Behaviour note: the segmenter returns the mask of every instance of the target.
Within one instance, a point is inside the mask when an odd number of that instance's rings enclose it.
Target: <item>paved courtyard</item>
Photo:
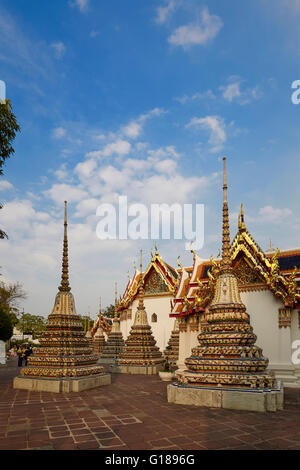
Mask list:
[[[166,383],[161,382],[158,376],[143,376],[113,375],[111,385],[77,394],[59,394],[13,390],[12,385],[13,377],[19,373],[15,360],[10,360],[7,366],[0,366],[0,450],[47,449],[59,450],[78,449],[117,449],[122,450],[155,449],[181,450],[230,449],[300,449],[300,390],[285,389],[285,411],[264,414],[168,404],[166,397]]]

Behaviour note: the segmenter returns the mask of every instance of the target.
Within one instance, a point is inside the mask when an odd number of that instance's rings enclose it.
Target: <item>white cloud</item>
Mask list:
[[[241,95],[240,87],[240,83],[238,82],[227,85],[226,87],[222,87],[219,89],[223,90],[223,96],[227,101],[232,102],[234,98],[240,97]]]
[[[228,84],[219,88],[222,93],[223,98],[229,102],[237,101],[240,105],[244,105],[248,104],[252,101],[260,99],[262,95],[262,91],[261,91],[259,86],[252,88],[244,88],[242,91],[241,87],[243,80],[238,77],[230,77]]]
[[[122,139],[118,139],[117,141],[111,143],[106,145],[106,146],[101,153],[103,157],[109,157],[114,154],[121,156],[127,155],[130,151],[131,149],[131,145],[129,142]]]
[[[291,210],[286,208],[282,209],[278,208],[274,208],[271,206],[265,206],[259,210],[259,215],[263,220],[264,221],[274,223],[281,223],[283,219],[293,214]]]
[[[61,165],[59,169],[54,172],[54,173],[59,180],[63,180],[67,178],[69,175],[69,173],[66,168],[66,164],[65,163]]]
[[[52,48],[54,52],[55,58],[60,59],[65,55],[66,51],[66,47],[63,42],[59,41],[51,44],[51,48]]]
[[[142,125],[136,122],[132,122],[123,128],[123,133],[129,138],[136,139],[140,134],[142,130]]]
[[[208,90],[202,93],[198,92],[190,96],[188,95],[183,95],[185,96],[175,98],[175,100],[181,103],[182,104],[184,104],[190,101],[200,100],[209,99],[216,99],[216,97],[214,93],[210,90]]]
[[[4,205],[1,211],[1,223],[5,231],[8,231],[9,236],[13,236],[16,231],[32,229],[32,223],[36,221],[44,221],[49,219],[49,215],[45,212],[40,212],[35,210],[33,206],[32,201],[28,200],[14,200],[9,202]]]
[[[70,6],[73,7],[77,7],[82,13],[87,11],[89,6],[89,0],[75,0],[72,2],[71,0],[69,3]]]
[[[202,9],[201,20],[197,22],[188,24],[188,25],[181,26],[174,31],[168,39],[168,42],[176,46],[182,46],[183,48],[187,48],[193,45],[205,45],[216,37],[223,25],[222,20],[218,16],[214,15],[210,15],[207,7]]]
[[[5,180],[0,180],[0,191],[11,190],[13,189],[13,186],[9,181]]]
[[[127,137],[133,139],[137,139],[135,138],[139,137],[143,130],[143,126],[146,121],[151,118],[161,116],[161,115],[166,113],[165,109],[159,108],[154,108],[148,112],[139,116],[136,120],[131,121],[128,125],[121,128],[121,132]]]
[[[91,214],[95,214],[98,206],[99,202],[97,199],[93,198],[89,198],[81,201],[76,207],[76,211],[74,215],[74,217],[76,217],[80,218]]]
[[[176,161],[169,159],[165,159],[167,160],[162,160],[156,163],[155,168],[159,173],[174,174],[177,169],[177,162],[174,162]]]
[[[88,178],[92,175],[94,171],[97,167],[97,164],[95,160],[91,159],[87,160],[78,164],[77,165],[74,170],[74,172],[78,174],[79,178],[82,179]]]
[[[186,125],[187,128],[192,127],[199,127],[210,132],[210,136],[208,142],[211,146],[210,152],[217,152],[221,150],[223,146],[227,139],[225,122],[223,118],[219,116],[207,116],[203,118],[199,118],[195,117]]]
[[[87,192],[84,190],[75,186],[70,185],[66,184],[54,184],[50,189],[43,192],[43,194],[53,200],[56,204],[61,205],[66,199],[69,203],[77,202],[87,197]]]
[[[52,133],[53,138],[57,139],[61,139],[61,138],[65,137],[67,132],[65,128],[61,127],[58,127],[54,129]]]
[[[173,0],[169,0],[166,5],[166,6],[157,8],[157,16],[155,20],[157,23],[161,24],[165,23],[168,18],[175,10],[177,6],[178,2],[178,1]]]

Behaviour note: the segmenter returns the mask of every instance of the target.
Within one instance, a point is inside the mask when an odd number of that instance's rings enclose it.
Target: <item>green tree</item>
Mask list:
[[[32,335],[33,339],[38,338],[42,334],[45,329],[46,325],[46,319],[42,316],[36,315],[32,315],[28,313],[24,314],[22,314],[16,326],[23,334]]]
[[[2,307],[0,307],[0,340],[4,341],[8,341],[11,337],[13,334],[13,326],[11,318],[8,312]]]
[[[4,174],[3,173],[3,166],[5,162],[14,152],[14,148],[12,147],[12,143],[16,136],[16,133],[20,131],[20,127],[12,110],[11,102],[7,99],[4,103],[0,103],[0,175]]]
[[[93,320],[89,317],[86,315],[82,315],[84,316],[80,316],[80,318],[82,325],[84,331],[87,331],[92,329],[94,324],[94,320]]]
[[[20,300],[24,300],[28,297],[26,293],[23,289],[23,286],[19,283],[15,283],[5,284],[2,280],[0,283],[0,306],[2,306],[13,312],[17,310],[18,304]]]
[[[110,305],[104,309],[103,314],[104,317],[113,318],[115,314],[115,306],[112,304]]]
[[[5,102],[0,102],[0,175],[3,175],[3,166],[6,160],[14,153],[14,149],[12,143],[16,137],[16,133],[20,131],[20,127],[12,110],[11,102],[8,100],[3,101]],[[7,233],[0,229],[0,239],[8,238]],[[0,203],[0,211],[3,207]]]
[[[17,324],[19,320],[18,315],[19,310],[18,309],[18,305],[20,300],[24,300],[27,296],[20,283],[16,283],[6,284],[2,281],[0,283],[0,307],[6,314],[9,318],[12,326],[12,329]]]

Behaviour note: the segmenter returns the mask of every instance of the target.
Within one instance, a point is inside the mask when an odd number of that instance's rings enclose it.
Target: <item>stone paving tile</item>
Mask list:
[[[0,367],[0,450],[46,449],[61,450],[80,450],[103,449],[130,450],[147,449],[190,450],[218,449],[261,450],[300,449],[300,389],[285,389],[285,408],[282,412],[264,414],[169,404],[166,398],[166,384],[156,376],[132,376],[121,374],[112,376],[112,385],[83,392],[59,395],[50,393],[13,390],[12,385],[13,378],[20,373],[14,361],[10,361],[7,367]]]

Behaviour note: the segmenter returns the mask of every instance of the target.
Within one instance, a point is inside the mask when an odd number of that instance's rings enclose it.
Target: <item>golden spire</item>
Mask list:
[[[155,255],[157,255],[159,254],[158,251],[157,245],[155,240]]]
[[[273,246],[271,238],[270,240],[269,247],[266,251],[266,253],[275,253],[276,251],[274,247]]]
[[[117,320],[117,308],[118,304],[117,295],[117,283],[115,283],[115,305],[114,320]]]
[[[140,253],[140,275],[138,291],[139,305],[138,309],[144,309],[144,304],[143,300],[144,296],[144,278],[142,268],[142,256],[143,252],[141,248]]]
[[[101,304],[101,298],[100,296],[99,303],[99,317],[101,318],[102,317]]]
[[[231,258],[230,239],[229,216],[227,196],[227,189],[228,189],[227,185],[226,162],[226,156],[223,159],[223,173],[224,171],[223,180],[224,178],[223,185],[223,225],[222,248],[221,272],[231,271]]]
[[[144,294],[143,282],[143,278],[142,263],[142,256],[143,252],[141,248],[140,253],[140,271],[139,288],[139,293]]]
[[[69,285],[68,264],[68,248],[67,227],[67,201],[65,201],[65,205],[64,226],[64,234],[63,247],[62,268],[62,273],[61,284],[58,288],[60,292],[69,292],[71,291],[71,287]]]
[[[241,211],[240,211],[238,227],[240,232],[246,230],[246,226],[244,221],[244,217],[243,202],[241,205]]]

